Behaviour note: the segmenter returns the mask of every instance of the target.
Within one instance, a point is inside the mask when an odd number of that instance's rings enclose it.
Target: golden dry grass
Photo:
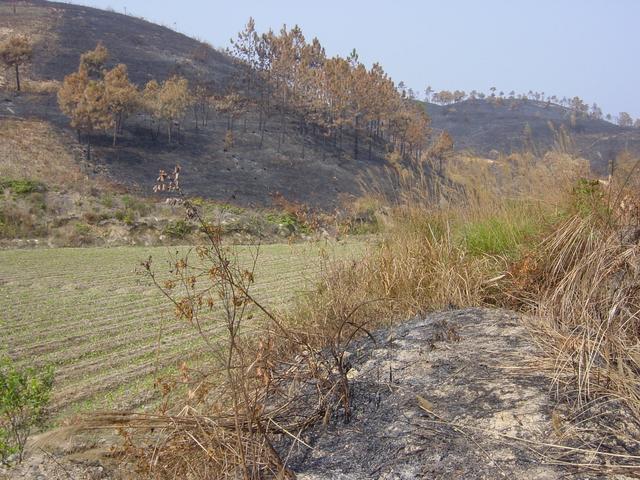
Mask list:
[[[53,185],[67,187],[72,184],[76,188],[89,184],[88,178],[81,170],[74,154],[59,132],[46,122],[34,120],[0,119],[0,136],[3,140],[0,144],[0,178],[7,179],[29,179],[38,181],[48,185]]]

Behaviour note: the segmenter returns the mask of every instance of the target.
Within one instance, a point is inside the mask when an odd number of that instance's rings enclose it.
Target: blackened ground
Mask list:
[[[291,450],[283,448],[283,454],[300,479],[481,479],[525,479],[606,478],[596,473],[580,472],[570,467],[554,464],[563,461],[587,461],[566,456],[567,451],[548,449],[542,443],[563,443],[552,426],[552,415],[561,415],[562,407],[554,402],[549,390],[549,379],[530,367],[531,363],[539,354],[517,314],[498,310],[468,309],[434,314],[375,334],[375,342],[367,338],[351,350],[352,415],[348,424],[338,411],[328,426],[319,425],[302,437],[312,450],[299,444]]]

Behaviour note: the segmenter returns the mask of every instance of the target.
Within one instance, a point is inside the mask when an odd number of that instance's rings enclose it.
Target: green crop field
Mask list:
[[[0,326],[2,333],[0,351],[5,350],[18,362],[38,365],[51,363],[55,366],[56,376],[52,406],[58,418],[88,408],[134,408],[152,404],[154,400],[153,382],[158,368],[164,371],[174,369],[178,359],[183,359],[199,349],[200,342],[192,326],[175,320],[172,307],[157,289],[140,272],[140,262],[152,255],[154,267],[160,278],[168,276],[170,258],[182,249],[163,247],[122,247],[112,248],[13,250],[0,251]],[[333,243],[322,242],[288,245],[261,245],[254,290],[257,299],[276,308],[284,307],[301,291],[310,287],[322,264],[321,258],[336,259],[355,258],[363,252],[363,245],[358,243]],[[238,261],[250,263],[255,247],[237,247]],[[162,325],[162,340],[157,342]]]

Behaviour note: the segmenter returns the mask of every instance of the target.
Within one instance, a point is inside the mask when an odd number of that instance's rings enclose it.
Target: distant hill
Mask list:
[[[287,199],[324,207],[337,206],[339,199],[360,193],[357,177],[371,168],[379,171],[385,166],[383,145],[373,145],[372,154],[357,160],[313,137],[302,138],[292,118],[287,126],[286,140],[278,152],[279,117],[268,123],[262,146],[256,127],[258,113],[251,111],[238,120],[233,148],[226,152],[224,146],[227,118],[213,112],[207,128],[195,128],[193,117],[189,114],[181,131],[179,145],[153,141],[143,119],[130,118],[119,146],[112,149],[106,136],[94,138],[94,170],[107,173],[115,180],[136,187],[142,192],[150,192],[159,168],[169,168],[178,163],[183,167],[183,185],[189,193],[240,204],[270,204],[273,194],[280,193]],[[239,72],[232,58],[192,38],[135,17],[78,5],[33,0],[19,3],[16,14],[12,14],[13,2],[0,1],[0,39],[13,33],[26,33],[34,38],[36,45],[32,66],[26,70],[27,77],[41,83],[62,81],[65,75],[77,70],[80,55],[102,41],[110,53],[109,66],[119,63],[127,64],[131,80],[141,86],[152,78],[162,80],[177,73],[194,82],[199,80],[212,82],[215,90],[223,94],[228,84]],[[24,118],[44,120],[63,130],[69,130],[68,119],[58,110],[55,92],[45,90],[14,95],[11,76],[0,80],[7,87],[0,91],[0,118]],[[348,145],[351,140],[346,132],[343,144]]]
[[[590,160],[593,168],[601,174],[606,174],[609,163],[621,150],[628,149],[635,152],[640,152],[640,131],[635,128],[623,128],[606,121],[589,118],[577,118],[572,122],[570,110],[561,106],[533,100],[504,100],[498,103],[494,101],[475,99],[448,105],[439,105],[426,102],[425,107],[432,121],[432,126],[435,131],[447,130],[453,137],[456,149],[468,149],[479,155],[492,157],[499,153],[508,153],[530,149],[542,152],[552,148],[565,148]],[[564,129],[566,145],[558,145],[562,141],[559,137]]]

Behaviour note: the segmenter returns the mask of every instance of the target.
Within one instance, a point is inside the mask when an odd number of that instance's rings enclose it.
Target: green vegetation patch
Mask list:
[[[305,234],[309,234],[311,230],[308,226],[300,222],[296,216],[288,212],[283,213],[268,213],[266,216],[267,221],[274,224],[283,226],[292,233],[297,232]]]
[[[10,463],[10,458],[17,455],[18,461],[22,461],[23,455],[27,440],[32,429],[42,425],[45,419],[53,385],[53,369],[50,365],[44,368],[24,367],[18,368],[9,357],[0,358],[0,463]]]
[[[603,186],[598,180],[583,179],[577,181],[572,190],[571,201],[571,209],[575,212],[582,216],[595,215],[602,218],[608,218],[610,213],[610,209]]]
[[[17,180],[6,180],[0,181],[0,189],[3,190],[10,189],[15,195],[26,195],[37,192],[42,192],[46,190],[45,184],[34,180],[26,179],[19,179]]]
[[[179,220],[169,223],[163,230],[163,234],[175,239],[182,239],[186,237],[192,233],[195,229],[194,225],[191,224],[184,220]]]
[[[516,203],[506,205],[501,209],[495,212],[464,223],[459,227],[459,235],[463,248],[472,255],[497,255],[512,258],[516,257],[521,250],[527,246],[545,230],[554,220],[552,212],[542,210],[534,205]]]

